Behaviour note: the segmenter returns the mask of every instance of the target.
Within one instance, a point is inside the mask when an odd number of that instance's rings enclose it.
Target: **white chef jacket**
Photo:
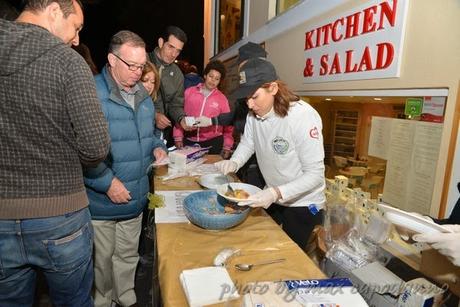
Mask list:
[[[282,199],[277,202],[281,205],[294,207],[315,206],[318,210],[323,208],[325,202],[324,153],[321,117],[313,107],[303,101],[291,102],[287,117],[279,117],[273,110],[262,118],[248,114],[243,136],[231,159],[237,163],[239,168],[244,165],[251,155],[255,152],[260,169],[268,187],[278,187],[281,193]]]

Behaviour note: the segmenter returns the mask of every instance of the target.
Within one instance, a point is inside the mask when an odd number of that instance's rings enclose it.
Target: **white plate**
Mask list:
[[[242,189],[248,193],[250,195],[252,195],[262,190],[256,186],[244,183],[230,183],[231,187],[235,190],[238,189]],[[225,193],[227,192],[228,186],[230,184],[224,184],[217,187],[217,193],[228,200],[234,202],[238,202],[246,200],[244,199],[226,196]]]
[[[205,174],[200,177],[198,183],[202,186],[208,189],[217,189],[217,187],[223,184],[226,184],[230,182],[234,182],[234,180],[231,176],[227,176],[222,174]]]
[[[384,216],[391,222],[398,227],[406,229],[416,233],[430,233],[447,232],[451,232],[441,225],[437,224],[413,213],[408,212],[383,204],[379,203],[378,205],[381,210],[385,212]]]

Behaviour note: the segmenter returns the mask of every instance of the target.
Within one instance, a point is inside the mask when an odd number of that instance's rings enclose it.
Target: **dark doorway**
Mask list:
[[[167,1],[161,0],[93,0],[85,2],[85,26],[81,34],[81,40],[88,46],[99,69],[106,63],[107,48],[110,37],[119,30],[127,29],[139,34],[146,42],[148,51],[153,50],[157,45],[157,40],[161,32],[169,25],[176,25],[183,29],[188,35],[188,42],[178,59],[185,59],[198,66],[201,72],[203,61],[203,17],[204,1],[172,0]]]
[[[81,42],[89,47],[93,58],[99,70],[106,62],[107,48],[111,36],[120,30],[130,30],[138,34],[146,41],[148,52],[156,47],[159,34],[169,25],[176,25],[183,29],[188,35],[188,42],[178,59],[185,59],[196,65],[201,73],[203,66],[204,40],[203,35],[204,1],[191,0],[129,0],[82,0],[85,8],[85,24],[81,34]],[[8,5],[21,11],[25,0],[1,0],[5,5],[0,6],[1,10],[6,10]]]

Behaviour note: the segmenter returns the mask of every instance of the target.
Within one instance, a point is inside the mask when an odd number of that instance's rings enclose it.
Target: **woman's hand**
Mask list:
[[[230,150],[223,149],[221,152],[221,157],[224,159],[229,159],[231,156],[232,151]]]
[[[175,141],[175,147],[179,149],[183,148],[183,146],[184,148],[183,141]]]
[[[433,248],[437,250],[442,254],[448,257],[452,262],[455,266],[460,266],[460,225],[443,225],[443,226],[453,232],[450,233],[437,233],[439,232],[432,233],[418,234],[413,237],[414,240],[418,242],[424,242],[430,244]]]
[[[229,160],[223,160],[215,163],[214,164],[219,171],[223,174],[225,175],[229,173],[233,173],[237,171],[238,169],[238,165],[235,161]]]
[[[270,187],[272,188],[265,189],[256,193],[252,195],[246,200],[239,202],[238,203],[239,206],[262,207],[266,209],[273,203],[277,201],[281,197],[278,188],[274,187]]]

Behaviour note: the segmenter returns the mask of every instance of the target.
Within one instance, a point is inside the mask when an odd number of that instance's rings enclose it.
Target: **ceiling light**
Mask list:
[[[376,101],[381,101],[382,99],[383,98],[374,97],[373,99]]]
[[[331,101],[333,99],[331,98],[325,98],[326,101]]]

